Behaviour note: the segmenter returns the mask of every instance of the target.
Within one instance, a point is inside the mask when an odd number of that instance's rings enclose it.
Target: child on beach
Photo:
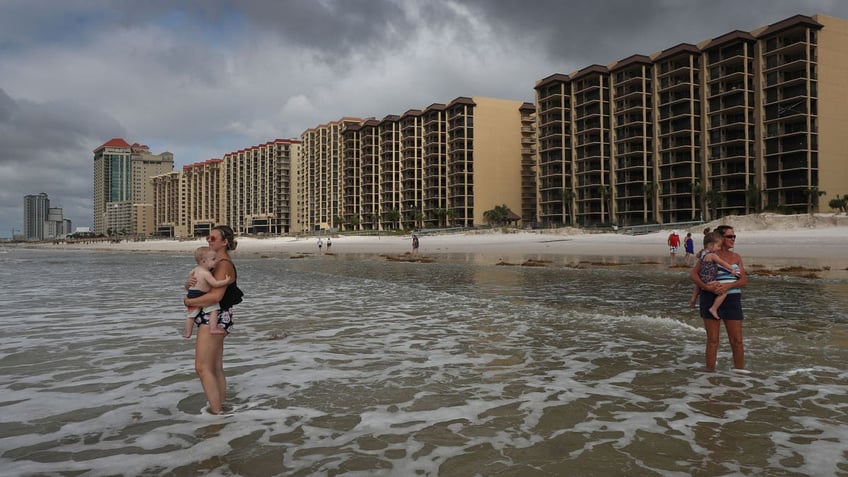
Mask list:
[[[188,288],[187,295],[190,298],[196,298],[208,292],[213,288],[223,287],[227,286],[233,281],[228,274],[223,280],[216,280],[210,271],[217,265],[216,252],[207,246],[201,246],[195,250],[194,255],[197,265],[191,272],[189,276],[193,276],[196,280],[195,286]],[[218,304],[203,309],[196,307],[188,307],[186,313],[185,328],[182,336],[185,338],[191,338],[196,316],[202,311],[209,313],[209,323],[217,323]],[[210,333],[213,334],[224,334],[226,333],[222,328],[214,327]]]
[[[722,249],[723,237],[719,232],[712,232],[705,235],[704,240],[704,249],[698,253],[698,258],[701,263],[699,274],[701,279],[704,283],[714,282],[718,274],[718,268],[721,267],[734,275],[739,276],[741,272],[726,261],[720,258],[716,252]],[[725,300],[726,294],[716,296],[712,306],[709,310],[715,320],[720,320],[718,309]],[[690,307],[694,308],[700,291],[699,287],[695,284],[690,300]]]

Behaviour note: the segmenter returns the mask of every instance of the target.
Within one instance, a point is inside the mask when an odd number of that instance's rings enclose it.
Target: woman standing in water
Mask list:
[[[724,322],[731,348],[734,369],[744,369],[744,351],[742,327],[742,322],[744,318],[741,299],[741,288],[747,284],[747,277],[741,256],[733,251],[736,236],[733,227],[726,225],[721,225],[714,230],[723,236],[722,249],[715,252],[721,259],[732,265],[739,275],[734,275],[733,271],[727,272],[721,271],[714,282],[704,283],[700,277],[701,260],[697,261],[690,274],[692,281],[701,289],[699,302],[700,306],[700,314],[703,319],[706,332],[706,348],[705,352],[706,368],[711,371],[716,367],[721,322]],[[717,295],[727,294],[726,299],[718,309],[718,314],[722,319],[717,321],[709,311]]]
[[[224,340],[233,324],[232,306],[240,301],[241,293],[236,285],[237,273],[228,251],[235,250],[237,245],[233,231],[229,226],[221,225],[212,229],[207,237],[208,246],[216,253],[217,264],[213,272],[215,278],[220,279],[229,275],[234,279],[227,287],[214,288],[204,295],[196,298],[188,298],[184,300],[186,306],[197,307],[206,307],[216,303],[220,303],[220,311],[215,323],[210,323],[210,314],[201,314],[194,320],[198,326],[197,333],[195,359],[195,368],[209,404],[209,412],[213,414],[221,413],[223,404],[226,398],[226,380],[223,367]],[[190,277],[186,286],[192,285],[193,277]]]

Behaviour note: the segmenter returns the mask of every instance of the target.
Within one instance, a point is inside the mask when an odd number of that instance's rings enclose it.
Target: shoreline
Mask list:
[[[331,235],[333,245],[328,252],[324,235],[324,246],[319,254],[316,236],[263,238],[239,237],[235,256],[270,256],[286,258],[323,258],[364,255],[384,256],[388,260],[417,262],[438,261],[472,261],[481,263],[518,265],[532,260],[570,266],[599,266],[633,264],[652,265],[665,265],[669,268],[685,268],[682,246],[676,254],[676,265],[671,266],[666,239],[672,228],[639,235],[611,232],[600,232],[568,227],[543,230],[484,229],[442,234],[420,234],[419,256],[411,255],[411,234],[379,236],[367,235]],[[774,269],[793,268],[841,272],[848,278],[848,216],[841,214],[795,215],[755,214],[746,216],[730,217],[687,229],[677,229],[682,241],[688,231],[692,233],[696,251],[700,249],[703,228],[725,224],[732,225],[739,236],[735,250],[742,255],[746,268],[752,274],[759,268]],[[186,240],[153,239],[138,242],[128,241],[121,242],[13,244],[9,249],[22,248],[28,249],[150,252],[189,252],[206,243],[204,239]]]

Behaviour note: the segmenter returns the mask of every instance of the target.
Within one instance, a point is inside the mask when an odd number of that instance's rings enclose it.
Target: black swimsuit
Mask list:
[[[240,303],[243,294],[237,285],[236,280],[228,285],[222,298],[219,304],[220,308],[218,315],[218,325],[224,329],[228,334],[234,323],[232,309],[233,305]],[[198,326],[205,325],[209,325],[209,314],[204,312],[195,317],[195,322]],[[226,259],[221,261],[227,261],[231,263],[233,267],[234,273],[237,276],[235,265],[231,260]]]

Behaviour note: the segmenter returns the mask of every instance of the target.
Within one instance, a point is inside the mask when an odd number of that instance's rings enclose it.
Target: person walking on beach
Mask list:
[[[680,238],[676,231],[672,231],[667,240],[667,243],[669,247],[670,257],[670,265],[674,266],[675,260],[676,252],[680,244]]]
[[[332,244],[331,239],[332,238],[328,236],[327,243],[327,248],[326,250],[328,254],[329,252]]]
[[[207,244],[216,254],[217,265],[212,273],[218,281],[232,276],[232,282],[225,287],[212,289],[202,296],[195,298],[184,298],[184,305],[192,307],[208,307],[217,303],[220,308],[216,322],[210,320],[210,314],[203,312],[196,317],[195,322],[198,326],[197,332],[195,356],[195,368],[209,405],[208,411],[214,415],[223,412],[223,404],[226,398],[226,379],[223,366],[224,340],[233,325],[233,305],[240,303],[242,294],[237,285],[237,274],[236,269],[228,252],[235,250],[237,245],[233,231],[229,226],[220,225],[212,228],[207,238]],[[196,279],[190,276],[186,283],[186,288],[196,285]],[[214,327],[220,327],[226,333],[218,334],[212,333]]]
[[[194,255],[197,265],[189,274],[195,279],[195,284],[187,289],[187,298],[196,298],[205,294],[213,288],[226,287],[232,280],[228,274],[224,280],[217,280],[211,273],[217,263],[216,252],[207,246],[201,246],[195,250]],[[219,307],[218,302],[205,308],[193,307],[187,307],[183,338],[191,338],[196,318],[201,311],[209,315],[209,322],[217,323]],[[213,327],[211,334],[226,334],[223,330],[218,327]]]
[[[419,244],[419,240],[417,236],[413,234],[412,239],[412,252],[414,255],[418,254]]]
[[[741,256],[732,250],[736,239],[736,235],[732,226],[722,225],[714,229],[722,238],[722,247],[714,253],[737,270],[739,275],[720,269],[714,282],[706,283],[700,277],[702,261],[697,261],[690,274],[691,279],[700,289],[700,314],[703,319],[706,332],[705,360],[707,370],[713,371],[716,367],[719,338],[722,321],[724,323],[731,349],[734,369],[744,369],[744,350],[742,324],[744,317],[742,306],[742,297],[741,288],[747,284],[747,277]],[[718,309],[719,321],[709,312],[716,296],[726,294],[724,302]]]
[[[319,254],[322,252],[323,242],[321,238],[319,236],[317,243],[318,249],[319,247]]]
[[[687,266],[691,266],[692,262],[692,258],[694,257],[694,241],[691,233],[687,233],[687,234],[684,240],[685,258],[685,262]]]

